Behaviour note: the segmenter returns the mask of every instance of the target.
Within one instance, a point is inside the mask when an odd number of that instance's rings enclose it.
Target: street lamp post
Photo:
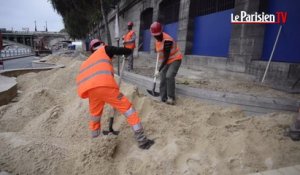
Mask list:
[[[117,3],[116,8],[117,10],[115,22],[115,38],[117,42],[117,47],[118,47],[120,46],[119,41],[120,41],[119,30],[119,22],[118,18],[119,12],[119,7]],[[118,65],[117,63],[118,67],[118,74],[120,77],[120,58],[118,55]]]
[[[37,32],[36,20],[35,22],[34,20],[35,26],[35,32]]]

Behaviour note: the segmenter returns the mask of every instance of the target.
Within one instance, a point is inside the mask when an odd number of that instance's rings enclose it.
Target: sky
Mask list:
[[[0,28],[7,28],[5,29],[10,30],[13,28],[14,31],[24,31],[23,28],[29,28],[29,31],[34,31],[35,27],[35,22],[36,20],[37,30],[40,31],[45,31],[46,22],[47,20],[47,25],[48,31],[57,32],[64,28],[62,17],[54,10],[51,3],[47,0],[0,0]]]

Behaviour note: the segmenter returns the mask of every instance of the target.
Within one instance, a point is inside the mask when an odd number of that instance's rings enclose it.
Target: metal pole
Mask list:
[[[267,72],[269,68],[269,66],[273,57],[273,56],[277,43],[282,29],[282,25],[281,24],[275,41],[271,54],[266,68],[264,75],[262,79],[262,82],[260,83],[263,83],[265,79]]]
[[[117,5],[117,13],[115,21],[116,20],[117,20],[117,24],[118,30],[117,28],[118,32],[118,35],[119,35],[119,22],[118,18],[119,12],[119,5]],[[120,77],[120,56],[118,56],[118,74]],[[118,36],[117,37],[117,47],[119,47],[119,43],[120,39],[119,36]]]
[[[120,77],[120,56],[118,56],[118,74]],[[119,47],[119,39],[117,39],[117,47]]]
[[[0,51],[0,55],[1,59],[0,63],[2,63],[0,65],[2,65],[2,69],[4,69],[4,65],[3,58],[1,54],[1,49]]]

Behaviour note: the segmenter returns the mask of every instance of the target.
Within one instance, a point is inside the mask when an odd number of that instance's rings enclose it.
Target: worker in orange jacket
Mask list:
[[[155,72],[155,76],[158,76],[160,72],[161,81],[160,84],[160,91],[161,101],[171,105],[175,105],[176,101],[175,96],[175,77],[179,69],[183,55],[181,54],[180,49],[174,39],[170,36],[167,33],[163,32],[162,26],[159,22],[155,22],[150,26],[150,30],[152,35],[156,39],[155,46],[157,53],[158,51],[160,61],[162,62],[157,72]]]
[[[135,31],[132,30],[133,26],[133,22],[129,21],[127,25],[128,29],[128,32],[124,35],[122,39],[123,39],[123,43],[124,47],[132,50],[132,54],[130,54],[128,58],[129,58],[128,61],[128,71],[133,71],[133,60],[134,62],[133,56],[134,50],[136,46],[135,44],[136,36]]]
[[[149,149],[154,143],[154,141],[149,139],[145,136],[141,121],[136,111],[133,106],[130,102],[119,90],[119,88],[114,78],[114,70],[112,64],[112,59],[113,55],[128,55],[132,53],[132,50],[126,48],[110,46],[105,45],[103,42],[97,39],[95,39],[90,42],[90,49],[92,53],[89,58],[82,63],[80,69],[79,73],[76,79],[78,95],[84,99],[88,97],[89,101],[90,119],[89,126],[93,138],[98,137],[101,132],[101,118],[103,110],[105,103],[108,103],[126,117],[128,123],[132,128],[134,132],[139,148],[144,149]]]

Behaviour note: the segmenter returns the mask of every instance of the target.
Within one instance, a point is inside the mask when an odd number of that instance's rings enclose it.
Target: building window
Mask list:
[[[159,12],[158,21],[164,24],[168,24],[170,23],[177,22],[179,18],[179,12],[180,4],[180,0],[165,0],[161,2],[159,6]]]

